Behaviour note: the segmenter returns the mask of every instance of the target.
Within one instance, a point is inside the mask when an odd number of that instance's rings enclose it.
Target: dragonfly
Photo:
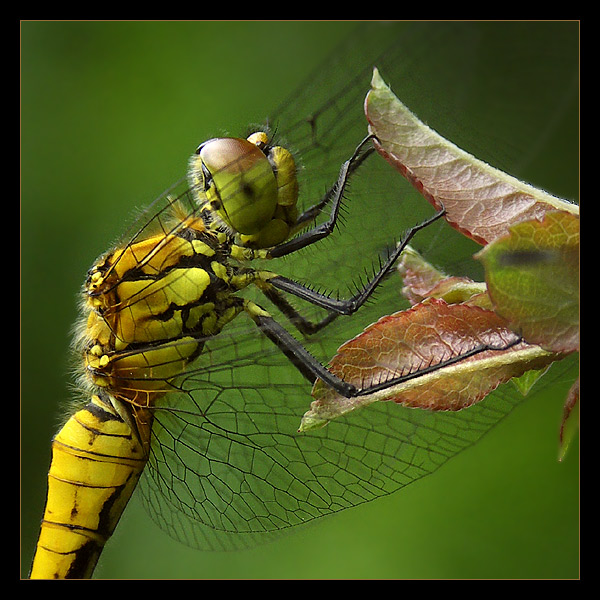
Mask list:
[[[321,436],[299,438],[295,433],[300,406],[306,406],[307,386],[300,372],[292,370],[287,359],[267,338],[257,335],[256,328],[236,319],[209,341],[177,387],[178,393],[167,394],[168,404],[154,414],[149,465],[140,484],[150,515],[174,536],[194,546],[228,548],[248,544],[329,513],[387,494],[429,473],[484,433],[512,407],[504,396],[501,405],[491,403],[460,415],[412,415],[383,406],[343,422],[331,424]],[[371,259],[387,250],[387,245],[401,233],[392,223],[405,223],[407,203],[397,202],[398,212],[393,219],[388,209],[375,217],[373,203],[398,184],[383,184],[396,176],[387,166],[368,159],[352,178],[340,237],[284,262],[281,270],[297,280],[304,279],[329,291],[339,281],[356,282],[357,263],[343,261],[360,239],[361,253]],[[356,83],[363,78],[366,69],[356,69],[355,78],[344,79],[337,95],[333,90],[323,106],[304,106],[300,97],[270,118],[276,132],[301,158],[300,184],[306,203],[323,196],[322,182],[311,176],[315,164],[334,181],[341,164],[352,152],[357,128],[344,128],[344,123],[360,122],[360,100],[366,89]],[[317,336],[305,342],[312,352],[326,360],[340,343],[382,314],[397,309],[398,292],[389,284],[374,300],[352,317],[352,330],[345,324],[333,333],[327,327],[327,339]],[[393,76],[394,52],[388,48],[380,58],[384,72],[387,59]],[[428,250],[435,251],[435,240],[447,233],[439,227],[431,233]],[[369,214],[369,229],[390,235],[366,236],[364,216]],[[161,198],[171,207],[178,193],[176,188]],[[374,53],[383,40],[368,37]],[[453,430],[462,422],[464,433],[457,437]],[[284,318],[288,309],[274,301]],[[381,450],[395,438],[397,447]],[[324,318],[317,310],[311,316]],[[326,80],[328,68],[320,74]],[[147,212],[142,219],[151,221]]]

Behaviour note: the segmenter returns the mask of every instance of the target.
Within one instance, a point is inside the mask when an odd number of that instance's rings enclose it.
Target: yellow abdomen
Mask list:
[[[137,415],[138,431],[134,432],[108,403],[94,395],[92,400],[69,419],[53,440],[51,465],[48,476],[48,497],[30,578],[85,578],[90,577],[105,543],[112,533],[134,489],[147,460],[151,419],[149,415]],[[145,420],[147,427],[139,427]]]

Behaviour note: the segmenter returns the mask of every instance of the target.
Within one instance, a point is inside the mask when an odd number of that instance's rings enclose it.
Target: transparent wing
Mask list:
[[[153,519],[170,535],[196,548],[224,550],[254,545],[314,519],[389,494],[429,474],[476,441],[503,418],[523,398],[517,393],[497,392],[478,405],[462,412],[431,412],[407,409],[383,402],[329,424],[326,428],[309,434],[295,433],[309,400],[309,388],[291,368],[284,357],[265,340],[245,331],[245,338],[228,334],[215,338],[198,362],[205,365],[187,377],[183,387],[191,393],[177,395],[176,410],[157,411],[151,460],[141,484],[146,507]]]
[[[242,314],[215,338],[207,340],[203,352],[156,411],[152,456],[141,484],[146,506],[155,521],[173,537],[196,547],[229,548],[253,544],[289,528],[394,491],[430,473],[488,431],[523,398],[510,385],[474,407],[458,413],[431,413],[380,403],[308,435],[295,433],[310,402],[310,386],[287,360]],[[412,23],[370,24],[361,27],[268,120],[277,140],[291,148],[299,159],[301,200],[305,208],[317,201],[336,179],[340,166],[367,133],[362,107],[373,65],[377,67],[399,97],[435,129],[475,155],[519,176],[547,138],[568,101],[577,93],[577,28],[553,23],[511,23],[500,29],[489,24]],[[432,213],[430,206],[378,157],[373,155],[353,178],[346,198],[343,222],[333,236],[298,253],[267,264],[270,269],[330,293],[348,296],[405,229]],[[350,318],[340,317],[320,334],[302,341],[316,357],[326,364],[339,345],[382,316],[407,307],[400,294],[401,282],[391,276],[371,303]],[[414,244],[433,262],[456,275],[478,268],[469,258],[476,247],[442,223],[420,233]],[[244,291],[286,325],[285,317],[255,290]],[[322,316],[314,307],[292,300],[302,315],[316,319]],[[517,98],[528,94],[527,114]],[[161,207],[155,207],[154,222],[161,221]],[[173,192],[161,199],[171,202]]]

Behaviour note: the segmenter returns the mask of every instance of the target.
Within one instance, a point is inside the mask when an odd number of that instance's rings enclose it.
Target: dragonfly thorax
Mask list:
[[[195,220],[194,227],[183,227],[175,233],[157,234],[116,249],[101,257],[91,269],[85,285],[82,324],[75,346],[80,349],[85,382],[94,390],[107,390],[116,398],[144,407],[150,406],[169,389],[168,382],[181,373],[202,351],[205,340],[215,335],[243,309],[242,301],[233,294],[239,287],[251,282],[243,277],[239,283],[234,268],[229,266],[230,242],[224,234],[202,229]]]
[[[172,199],[172,225],[146,237],[141,235],[102,256],[89,271],[84,291],[82,326],[76,344],[82,354],[84,379],[92,391],[107,390],[116,398],[144,407],[151,406],[168,391],[169,385],[202,352],[205,340],[217,335],[226,324],[248,307],[234,293],[250,284],[259,276],[254,270],[232,265],[230,258],[244,261],[263,254],[262,249],[279,244],[288,238],[296,221],[297,182],[293,158],[285,148],[269,145],[266,133],[256,133],[247,139],[235,138],[212,139],[202,144],[190,162],[189,177],[197,209],[187,214],[180,203]]]

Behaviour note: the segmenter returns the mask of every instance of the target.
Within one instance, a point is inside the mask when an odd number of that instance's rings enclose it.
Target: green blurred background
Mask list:
[[[117,239],[134,207],[141,207],[184,174],[187,158],[199,142],[215,135],[244,132],[248,123],[261,121],[355,24],[346,22],[22,22],[21,183],[21,576],[27,577],[44,505],[50,441],[60,417],[60,403],[70,397],[68,351],[71,327],[77,315],[77,293],[92,260]],[[344,512],[263,547],[232,553],[198,552],[171,540],[147,518],[137,499],[133,498],[94,575],[99,578],[576,578],[579,573],[579,447],[573,447],[564,463],[557,463],[557,434],[566,387],[562,386],[525,402],[474,447],[456,457],[436,473],[394,495]],[[554,194],[575,198],[578,188],[577,156],[561,154],[562,145],[571,149],[578,130],[577,100],[565,108],[561,122],[539,151],[538,182]],[[544,147],[562,167],[544,160]]]

